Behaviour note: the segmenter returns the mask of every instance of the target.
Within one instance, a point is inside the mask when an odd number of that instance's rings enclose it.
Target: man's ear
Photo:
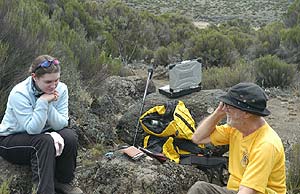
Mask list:
[[[243,118],[247,119],[251,117],[252,115],[252,114],[245,111],[243,111]]]

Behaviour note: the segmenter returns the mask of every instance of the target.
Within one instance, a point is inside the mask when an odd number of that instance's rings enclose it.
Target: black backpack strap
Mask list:
[[[172,117],[173,120],[173,114],[175,110],[178,103],[178,101],[176,100],[172,101],[167,101],[164,105],[166,109],[164,116],[167,117]]]
[[[227,185],[228,178],[229,174],[228,169],[227,163],[228,165],[228,158],[226,157],[219,157],[209,156],[211,157],[192,155],[181,155],[180,162],[180,164],[193,165],[197,168],[204,171],[208,176],[210,184],[214,181],[212,180],[217,177],[223,186]]]
[[[202,156],[198,156],[193,154],[190,154],[186,155],[181,155],[180,160],[180,164],[195,165],[200,168],[217,168],[223,165],[227,165],[227,158],[225,157]]]
[[[148,140],[148,144],[146,148],[147,149],[153,152],[155,152],[162,153],[162,149],[165,142],[167,141],[168,137],[159,137],[151,135],[148,136],[150,136]]]
[[[210,150],[207,150],[209,149],[199,147],[198,145],[189,140],[185,139],[174,138],[174,142],[173,142],[175,146],[177,146],[179,149],[187,151],[193,154],[199,154],[206,155],[204,156],[210,155]]]

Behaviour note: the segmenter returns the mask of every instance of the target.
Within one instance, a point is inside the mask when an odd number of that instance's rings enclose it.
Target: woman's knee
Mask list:
[[[67,128],[65,128],[59,131],[57,131],[62,137],[64,140],[65,145],[68,144],[77,145],[78,139],[78,137],[76,133],[73,129]]]
[[[40,135],[35,135],[34,139],[33,137],[33,141],[32,145],[35,151],[39,151],[40,153],[47,152],[49,154],[54,154],[55,152],[54,141],[50,134],[38,134]]]
[[[34,141],[33,145],[36,147],[40,147],[44,146],[53,145],[54,143],[53,139],[50,134],[38,134],[40,135],[35,135],[34,140],[32,141]]]

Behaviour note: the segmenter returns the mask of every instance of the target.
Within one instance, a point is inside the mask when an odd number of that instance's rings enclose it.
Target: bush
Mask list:
[[[233,42],[235,47],[239,53],[241,55],[245,55],[247,54],[249,45],[252,45],[254,41],[254,37],[246,33],[238,31],[231,29],[227,34],[229,35],[227,35]]]
[[[169,56],[169,51],[168,49],[164,47],[159,47],[161,48],[157,48],[159,49],[155,51],[154,56],[154,64],[157,65],[161,65],[165,66],[169,64],[170,63]]]
[[[16,83],[24,78],[27,75],[23,73],[27,71],[27,70],[31,61],[35,56],[37,51],[42,47],[43,43],[40,44],[41,35],[44,28],[41,25],[44,20],[37,6],[31,1],[26,4],[24,1],[8,0],[0,0],[0,22],[1,26],[0,33],[0,60],[1,64],[0,73],[0,91],[1,95],[0,100],[0,119],[4,113],[4,112],[8,94],[12,87]],[[31,18],[39,18],[42,19],[38,21]]]
[[[255,70],[256,76],[255,74],[257,84],[258,84],[264,87],[279,87],[284,88],[292,85],[294,78],[296,74],[296,68],[294,65],[288,64],[281,60],[276,56],[275,56],[268,55],[263,57],[259,58],[254,61]]]
[[[255,37],[255,31],[246,20],[237,19],[235,20],[229,21],[220,25],[218,28],[219,31],[233,41],[235,47],[241,56],[242,55],[246,55],[248,47],[253,44]]]
[[[260,44],[262,53],[259,53],[260,57],[262,55],[271,54],[275,54],[278,49],[279,49],[281,41],[281,31],[284,27],[285,26],[281,23],[273,23],[271,24],[266,26],[257,31],[257,36],[259,43]]]
[[[251,72],[252,72],[252,67],[241,60],[240,62],[236,64],[231,67],[212,67],[204,70],[203,72],[202,85],[204,89],[227,88],[241,82],[253,82],[254,78]]]
[[[221,67],[222,66],[228,66],[235,62],[235,56],[237,52],[234,45],[233,41],[231,40],[225,35],[213,29],[208,29],[195,36],[191,37],[190,42],[191,47],[187,49],[185,53],[185,58],[203,58],[203,64],[208,67],[217,66]]]
[[[9,185],[11,181],[11,179],[8,180],[4,181],[3,181],[0,186],[0,193],[3,194],[9,194],[10,193],[9,186]]]
[[[297,26],[289,29],[285,29],[287,30],[283,31],[283,39],[285,42],[286,46],[290,49],[295,48],[299,48],[300,46],[300,36],[299,38],[300,32],[300,26]]]
[[[300,144],[294,144],[292,148],[292,154],[290,158],[289,157],[289,162],[290,166],[288,168],[287,177],[287,181],[286,185],[287,185],[288,194],[299,194],[300,192]]]
[[[166,13],[160,17],[164,19],[163,21],[168,24],[169,28],[170,26],[171,37],[171,41],[175,42],[179,42],[181,44],[185,44],[186,41],[194,34],[198,32],[198,31],[197,27],[193,24],[192,20],[191,20],[186,17],[182,16],[182,15],[177,13],[177,14]]]
[[[287,12],[284,18],[285,25],[288,27],[293,27],[300,24],[300,13],[299,15],[300,9],[300,0],[295,0],[291,6],[289,7]]]

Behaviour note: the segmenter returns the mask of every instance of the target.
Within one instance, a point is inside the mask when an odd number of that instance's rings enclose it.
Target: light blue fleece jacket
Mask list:
[[[25,80],[16,85],[12,90],[9,95],[6,109],[5,114],[1,123],[0,128],[0,136],[6,136],[12,134],[18,133],[39,134],[50,129],[56,130],[60,130],[68,125],[68,91],[67,87],[63,82],[59,82],[56,89],[59,93],[59,97],[57,101],[53,101],[49,103],[48,101],[38,98],[34,94],[34,89],[32,81],[32,77],[30,76]]]

